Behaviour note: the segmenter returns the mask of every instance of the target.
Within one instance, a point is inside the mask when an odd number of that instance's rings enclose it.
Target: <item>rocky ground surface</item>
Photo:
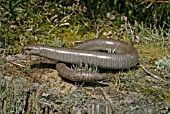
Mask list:
[[[163,54],[168,54],[168,49],[163,49],[165,50],[159,53],[158,54],[158,50],[154,49],[153,55],[149,53],[151,49],[144,51],[137,47],[140,53],[140,63],[136,66],[130,70],[108,71],[113,73],[113,77],[111,77],[107,80],[99,82],[86,83],[82,83],[72,82],[68,80],[61,78],[58,74],[57,70],[55,70],[55,62],[42,58],[34,56],[29,57],[23,54],[7,55],[2,55],[0,61],[0,103],[1,113],[6,112],[27,113],[32,113],[69,114],[67,113],[76,114],[104,114],[121,113],[130,114],[134,113],[139,114],[144,114],[162,113],[167,114],[170,110],[170,74],[169,70],[156,70],[154,62],[156,58],[162,57]],[[159,56],[155,56],[156,53]]]

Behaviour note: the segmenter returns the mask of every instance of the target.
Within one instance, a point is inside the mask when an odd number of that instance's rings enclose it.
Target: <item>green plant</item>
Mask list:
[[[164,58],[159,60],[156,62],[157,68],[157,69],[162,70],[164,69],[170,71],[170,59],[168,57],[164,57]]]
[[[106,18],[107,13],[111,12],[112,13],[117,16],[115,21],[120,20],[119,15],[127,17],[129,22],[134,23],[135,21],[139,21],[137,22],[140,23],[142,22],[146,24],[144,25],[150,27],[150,25],[156,26],[157,28],[161,27],[165,28],[169,28],[170,22],[169,14],[170,12],[170,5],[169,3],[159,2],[139,2],[139,0],[98,0],[78,0],[80,6],[83,5],[85,5],[87,9],[86,16],[87,16],[92,19],[95,20],[99,18]],[[70,6],[71,5],[75,4],[72,0],[62,0],[61,4],[66,2],[67,1],[67,5],[66,3],[67,7],[69,3]]]
[[[26,1],[24,0],[1,0],[0,3],[3,8],[11,14],[14,15],[16,15],[15,12],[16,7],[20,4]]]

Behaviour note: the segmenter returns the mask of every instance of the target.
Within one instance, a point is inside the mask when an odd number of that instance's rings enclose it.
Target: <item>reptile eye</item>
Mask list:
[[[30,48],[24,47],[22,50],[23,53],[25,54],[30,52],[32,50]]]

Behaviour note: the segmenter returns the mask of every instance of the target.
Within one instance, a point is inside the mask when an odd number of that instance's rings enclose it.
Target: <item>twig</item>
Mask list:
[[[89,27],[87,23],[86,25],[86,21],[85,23],[84,20],[82,18],[80,19],[86,27]],[[71,10],[77,15],[78,15],[76,11],[73,9]]]
[[[63,22],[71,16],[74,12],[72,12],[72,13],[66,16],[62,19],[61,20],[59,23]],[[51,30],[50,28],[50,31],[46,33],[49,34],[58,26],[61,26],[57,23]],[[68,23],[65,25],[70,25]],[[63,24],[60,25],[63,26]]]
[[[150,7],[153,3],[152,1],[143,11],[143,12]]]
[[[6,61],[12,64],[20,67],[24,68],[27,67],[19,63],[12,61]]]
[[[142,4],[146,2],[155,2],[166,3],[170,3],[170,1],[168,0],[144,0],[140,3]]]
[[[113,114],[114,111],[112,105],[113,103],[111,99],[107,94],[105,90],[103,88],[99,88],[99,89],[104,97],[104,99],[108,101],[109,103],[109,105],[112,111]]]
[[[97,28],[97,32],[94,37],[94,38],[98,38],[100,33],[104,30],[102,29],[98,31],[98,30]]]
[[[117,88],[117,91],[121,90],[120,89],[120,71],[117,75],[119,76],[116,76],[117,79],[115,84]]]
[[[70,43],[74,46],[79,43],[84,42],[82,41],[76,40],[78,41],[73,41]]]
[[[142,37],[145,39],[149,41],[154,41],[151,39],[146,37]]]
[[[158,76],[152,73],[147,70],[146,70],[144,66],[140,64],[140,65],[145,72],[154,78],[162,81],[166,83],[168,82]]]

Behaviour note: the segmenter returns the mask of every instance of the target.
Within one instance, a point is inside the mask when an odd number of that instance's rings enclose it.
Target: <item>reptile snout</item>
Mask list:
[[[31,45],[29,46],[25,46],[22,51],[27,54],[38,54],[40,51],[40,45]]]
[[[24,54],[29,54],[31,50],[28,46],[27,46],[23,48],[22,51]]]

